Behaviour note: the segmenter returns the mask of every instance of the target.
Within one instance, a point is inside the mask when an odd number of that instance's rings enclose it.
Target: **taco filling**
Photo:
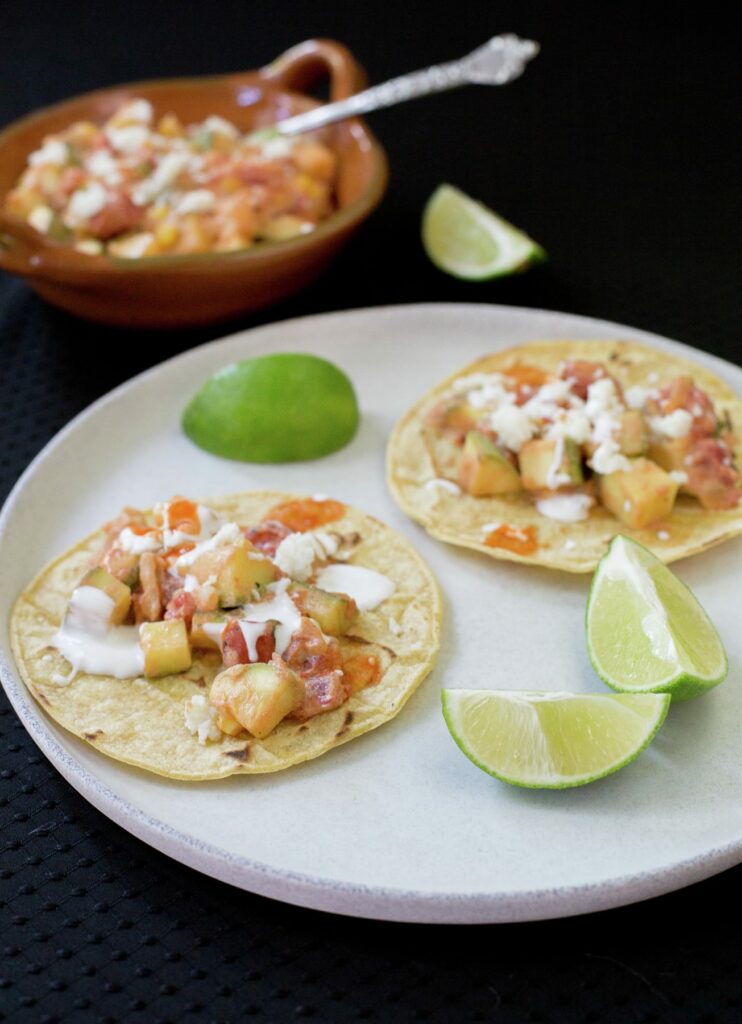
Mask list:
[[[674,354],[626,341],[609,342],[555,339],[531,342],[488,355],[453,375],[420,400],[398,421],[387,448],[389,488],[404,510],[440,539],[481,550],[495,557],[581,572],[593,570],[616,531],[628,533],[668,562],[722,542],[742,530],[739,465],[742,449],[733,429],[742,415],[741,401],[717,375]]]
[[[624,389],[605,363],[568,359],[553,374],[519,361],[499,372],[479,373],[461,378],[425,414],[424,420],[432,455],[440,479],[477,498],[526,492],[542,516],[566,522],[585,520],[594,506],[602,505],[627,527],[640,530],[671,515],[679,491],[692,496],[706,509],[734,508],[740,501],[739,473],[734,466],[730,424],[720,418],[710,397],[688,376],[678,376],[659,386],[654,378]]]
[[[184,725],[202,744],[245,733],[264,740],[284,718],[303,721],[341,706],[359,689],[378,683],[382,670],[380,657],[369,653],[361,661],[342,652],[337,638],[348,632],[362,609],[374,610],[396,591],[396,584],[386,576],[362,566],[343,564],[361,538],[356,534],[335,532],[330,528],[294,530],[282,518],[306,528],[308,519],[325,522],[345,511],[339,503],[307,499],[275,508],[276,516],[247,527],[228,521],[209,507],[179,497],[148,512],[128,509],[106,527],[103,547],[71,595],[61,627],[50,643],[71,663],[70,682],[79,671],[122,678],[140,675],[153,679],[190,670],[195,652],[213,652],[222,662],[207,695],[194,695],[184,704]]]
[[[320,755],[394,718],[433,665],[440,640],[441,599],[432,573],[406,540],[373,517],[325,497],[305,498],[271,492],[246,492],[202,504],[179,497],[145,512],[130,508],[47,566],[18,598],[11,622],[12,647],[23,680],[50,717],[106,755],[168,777],[192,781],[276,771]]]

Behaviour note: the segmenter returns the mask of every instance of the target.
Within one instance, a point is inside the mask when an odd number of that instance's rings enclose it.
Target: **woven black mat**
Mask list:
[[[707,8],[691,16],[677,8],[636,15],[624,7],[432,2],[322,8],[316,3],[175,2],[110,5],[5,1],[2,8],[4,77],[14,86],[0,91],[0,123],[74,92],[120,80],[257,66],[300,38],[320,34],[343,39],[360,55],[374,81],[465,52],[494,32],[509,29],[541,40],[544,53],[522,81],[499,95],[478,88],[379,114],[372,121],[392,160],[392,182],[383,207],[324,280],[302,296],[240,326],[333,309],[414,301],[485,301],[561,309],[630,323],[740,361],[739,61],[735,34]],[[39,753],[2,697],[0,704],[2,767],[0,774],[0,1020],[37,1022],[230,1021],[245,1018],[277,1024],[311,1016],[320,1021],[433,1021],[736,1022],[742,1020],[742,946],[736,916],[742,878],[740,869],[646,904],[568,921],[480,928],[434,928],[358,921],[297,909],[231,889],[174,863],[128,835],[82,801]],[[123,378],[227,329],[156,337],[92,327],[45,308],[22,283],[2,276],[0,283],[0,494],[3,498],[30,459],[71,416]],[[474,286],[446,278],[428,264],[417,241],[421,204],[440,180],[452,181],[528,229],[550,251],[551,263],[526,276]]]

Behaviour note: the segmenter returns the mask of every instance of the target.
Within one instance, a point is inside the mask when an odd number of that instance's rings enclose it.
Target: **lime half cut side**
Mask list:
[[[665,565],[643,546],[622,535],[617,535],[599,564],[592,581],[586,612],[586,629],[588,652],[595,670],[606,684],[617,691],[635,693],[662,692],[671,694],[674,700],[685,700],[699,696],[723,681],[728,671],[727,657],[719,635],[705,611],[691,592]]]
[[[520,787],[558,789],[580,786],[597,780],[631,763],[651,742],[665,718],[671,698],[663,694],[584,694],[578,693],[448,689],[442,692],[443,714],[450,732],[463,753],[482,770],[503,781]]]
[[[524,270],[533,263],[544,260],[547,254],[534,240],[479,202],[472,199],[455,187],[443,183],[430,197],[423,212],[422,235],[424,248],[431,261],[442,270],[454,276],[468,280],[484,280]]]

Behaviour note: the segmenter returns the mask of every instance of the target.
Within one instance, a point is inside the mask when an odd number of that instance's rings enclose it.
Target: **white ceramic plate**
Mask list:
[[[103,813],[157,849],[211,876],[276,899],[352,915],[427,922],[495,922],[569,915],[644,899],[713,874],[742,860],[741,632],[738,619],[742,541],[737,540],[674,566],[711,614],[729,648],[729,681],[700,700],[673,708],[657,740],[638,762],[616,775],[582,789],[559,792],[522,791],[493,781],[462,756],[446,730],[439,707],[441,686],[603,690],[586,657],[582,619],[589,578],[499,562],[434,542],[396,508],[384,486],[384,448],[394,420],[422,393],[458,367],[490,350],[537,337],[627,337],[696,358],[742,392],[742,371],[707,355],[629,328],[563,314],[490,306],[422,305],[349,312],[274,324],[205,345],[142,375],[100,400],[63,430],[26,471],[5,507],[0,526],[2,640],[14,597],[46,561],[128,504],[143,507],[179,492],[204,497],[257,487],[329,493],[382,518],[413,541],[437,574],[445,596],[444,641],[437,667],[396,720],[320,759],[276,775],[190,785],[161,779],[110,761],[48,720],[21,685],[8,655],[1,671],[11,701],[36,743],[76,789]],[[341,365],[356,383],[363,414],[361,432],[345,450],[316,463],[265,467],[224,461],[196,449],[178,430],[182,406],[206,376],[236,358],[278,350],[315,352]]]

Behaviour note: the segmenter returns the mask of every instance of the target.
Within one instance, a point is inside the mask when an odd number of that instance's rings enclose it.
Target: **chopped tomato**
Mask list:
[[[722,441],[709,437],[697,440],[690,450],[684,461],[684,469],[688,477],[687,490],[696,497],[705,508],[716,509],[731,508],[736,506],[740,501],[739,475],[732,463],[730,451]]]
[[[538,549],[537,532],[535,527],[516,528],[502,524],[488,534],[485,540],[485,546],[504,549],[523,556],[531,555]]]
[[[298,708],[293,711],[289,717],[301,720],[335,709],[344,703],[348,695],[343,679],[343,673],[339,670],[334,670],[323,675],[313,676],[304,681],[304,696]]]
[[[259,525],[247,528],[243,531],[254,547],[270,557],[274,556],[281,541],[291,534],[292,530],[286,527],[283,523],[271,520],[266,520]]]
[[[116,235],[139,226],[143,218],[143,211],[123,192],[110,193],[106,206],[88,221],[87,227],[91,235],[100,239],[108,239]]]
[[[342,655],[337,640],[325,636],[319,626],[314,620],[303,616],[300,621],[300,627],[295,632],[282,656],[288,665],[304,679],[329,673],[342,667]]]
[[[377,684],[381,677],[381,661],[377,655],[359,653],[344,660],[343,665],[344,682],[349,694],[353,694],[366,687]]]
[[[569,360],[564,365],[560,374],[561,379],[568,381],[572,391],[579,398],[586,400],[589,385],[596,381],[611,376],[600,363],[584,360]]]
[[[237,664],[247,664],[251,662],[250,656],[245,638],[237,620],[232,620],[225,627],[221,636],[221,649],[222,657],[225,667],[230,667]],[[255,645],[257,657],[257,661],[266,663],[270,661],[275,649],[274,632],[267,623],[264,633],[258,637]]]
[[[693,417],[690,435],[693,439],[714,436],[717,426],[717,420],[712,401],[706,393],[695,385],[690,376],[681,376],[671,381],[661,388],[657,404],[659,412],[663,415],[667,415],[678,409],[682,409],[690,413]]]
[[[180,590],[167,602],[164,619],[175,619],[180,618],[184,620],[189,631],[193,615],[196,610],[196,603],[192,594],[184,590]]]
[[[279,504],[270,510],[264,517],[264,521],[277,521],[295,532],[305,532],[340,519],[345,513],[345,506],[338,501],[310,499],[299,499]]]

